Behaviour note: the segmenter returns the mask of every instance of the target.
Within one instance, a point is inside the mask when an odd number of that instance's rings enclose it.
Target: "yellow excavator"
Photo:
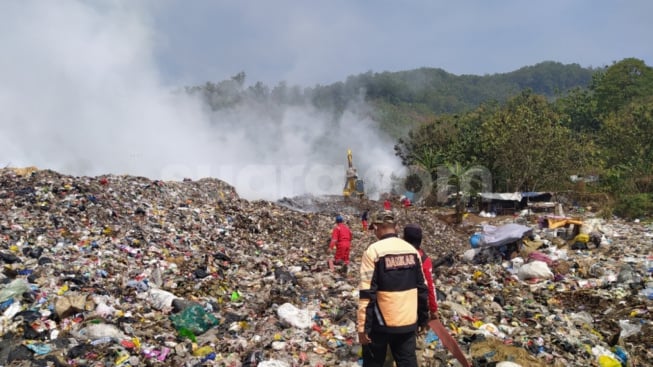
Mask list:
[[[364,195],[364,184],[363,180],[358,178],[358,174],[356,169],[353,165],[353,157],[351,149],[348,149],[347,154],[348,167],[346,171],[346,180],[345,185],[343,191],[343,197],[348,198],[352,195],[361,199]]]

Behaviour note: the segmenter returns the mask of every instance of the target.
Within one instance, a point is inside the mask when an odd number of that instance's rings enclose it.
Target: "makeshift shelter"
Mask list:
[[[556,203],[552,201],[553,194],[549,192],[521,192],[520,208],[526,208],[530,209],[534,211],[544,211],[548,212],[555,207]]]
[[[513,193],[479,193],[478,196],[481,200],[480,210],[501,214],[511,214],[515,212],[526,208],[536,210],[543,209],[547,211],[555,207],[555,203],[551,201],[554,194],[547,192],[515,192]]]
[[[522,199],[521,193],[517,192],[512,193],[479,193],[478,196],[481,200],[480,206],[480,210],[493,213],[502,214],[511,214],[519,209],[519,204]]]

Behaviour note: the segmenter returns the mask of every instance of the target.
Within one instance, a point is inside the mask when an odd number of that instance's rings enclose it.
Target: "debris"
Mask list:
[[[240,365],[244,366],[357,365],[360,348],[355,327],[359,261],[363,250],[375,239],[358,225],[359,213],[368,208],[381,208],[383,203],[365,199],[344,201],[341,195],[287,198],[274,202],[242,200],[231,186],[217,179],[164,182],[129,176],[73,177],[46,170],[1,169],[0,174],[0,259],[3,264],[0,298],[1,365]],[[587,211],[579,218],[494,216],[482,217],[469,214],[460,227],[438,220],[449,213],[413,205],[408,211],[398,213],[399,225],[418,222],[424,231],[423,249],[439,266],[433,266],[442,323],[473,365],[607,365],[616,363],[643,366],[653,359],[653,252],[653,226],[642,221],[600,220]],[[336,213],[353,222],[352,260],[346,273],[329,271],[326,242]],[[469,240],[484,225],[500,228],[510,224],[519,224],[520,235],[493,241]],[[446,363],[457,363],[454,356],[441,349],[435,355]],[[538,271],[524,275],[529,267]]]

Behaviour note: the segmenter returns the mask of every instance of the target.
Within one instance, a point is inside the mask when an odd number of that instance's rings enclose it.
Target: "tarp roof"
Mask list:
[[[532,233],[532,228],[530,227],[514,223],[510,223],[499,227],[490,225],[484,225],[482,234],[481,235],[481,242],[482,246],[489,246],[487,247],[499,246],[519,240],[527,234]]]
[[[517,201],[521,201],[522,195],[518,192],[514,192],[516,193],[480,193],[478,194],[481,198],[490,200],[494,200]]]
[[[544,195],[551,194],[548,192],[516,192],[512,193],[480,193],[478,194],[481,198],[491,200],[517,201],[521,201],[523,197],[524,198],[532,198]]]

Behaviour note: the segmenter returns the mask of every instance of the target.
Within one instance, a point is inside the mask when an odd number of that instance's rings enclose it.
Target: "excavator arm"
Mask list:
[[[343,196],[349,197],[353,194],[360,197],[364,196],[364,185],[362,180],[358,178],[358,175],[356,169],[353,164],[353,155],[351,149],[348,149],[347,153],[347,157],[348,167],[346,171],[346,180],[345,185],[343,191]]]

